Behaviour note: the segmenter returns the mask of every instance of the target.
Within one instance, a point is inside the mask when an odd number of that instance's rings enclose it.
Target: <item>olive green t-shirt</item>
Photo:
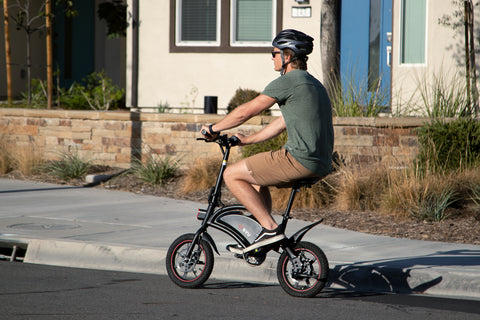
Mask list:
[[[275,99],[280,107],[283,116],[285,120],[288,135],[288,139],[284,147],[290,152],[292,156],[306,168],[315,173],[321,175],[326,175],[332,171],[332,157],[334,138],[332,119],[332,113],[330,100],[324,87],[317,79],[304,70],[295,69],[274,80],[266,87],[262,93]]]

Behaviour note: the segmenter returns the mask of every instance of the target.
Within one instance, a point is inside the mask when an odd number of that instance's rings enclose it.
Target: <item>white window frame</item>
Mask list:
[[[182,0],[176,0],[176,9],[175,38],[175,42],[176,46],[203,46],[203,47],[207,46],[213,47],[220,46],[221,38],[221,0],[216,0],[217,4],[216,30],[216,41],[182,41],[181,39],[182,29],[181,31],[182,13]]]
[[[425,33],[424,38],[425,36],[424,55],[424,62],[412,63],[411,62],[405,63],[402,61],[403,41],[403,29],[404,17],[403,6],[404,8],[403,2],[405,1],[401,0],[400,3],[400,10],[399,29],[400,33],[399,42],[399,51],[398,60],[399,66],[406,67],[423,66],[427,66],[428,54],[428,31],[429,27],[428,23],[429,19],[429,0],[425,0],[426,13],[425,14]]]
[[[237,0],[231,0],[230,5],[230,46],[235,47],[253,47],[251,46],[260,47],[271,47],[271,40],[267,41],[235,41],[236,29],[236,16]],[[272,39],[276,36],[277,16],[277,0],[272,0],[272,21],[271,32],[272,30],[271,39]]]

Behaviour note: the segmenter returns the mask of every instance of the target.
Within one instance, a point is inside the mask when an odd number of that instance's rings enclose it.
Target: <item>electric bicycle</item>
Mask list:
[[[183,288],[196,288],[202,285],[210,277],[214,264],[214,258],[213,251],[219,254],[216,243],[207,231],[210,227],[221,231],[228,235],[235,241],[240,252],[235,254],[236,258],[241,258],[247,263],[253,266],[260,266],[265,260],[268,252],[273,250],[280,254],[276,270],[279,283],[283,289],[289,294],[296,297],[313,297],[321,291],[327,282],[329,269],[328,261],[323,251],[316,245],[310,242],[301,241],[305,234],[314,227],[321,223],[323,219],[303,227],[294,234],[279,241],[253,250],[248,250],[262,230],[262,226],[258,222],[242,205],[224,205],[221,201],[223,174],[227,166],[231,148],[239,143],[239,139],[235,136],[219,135],[212,141],[202,138],[196,139],[217,143],[222,151],[223,159],[216,181],[215,186],[210,190],[207,209],[198,209],[197,218],[202,223],[196,232],[181,235],[169,247],[166,259],[166,269],[171,280],[177,285]],[[295,196],[302,187],[308,187],[317,182],[319,178],[294,181],[288,203],[278,230],[283,234],[287,226]]]

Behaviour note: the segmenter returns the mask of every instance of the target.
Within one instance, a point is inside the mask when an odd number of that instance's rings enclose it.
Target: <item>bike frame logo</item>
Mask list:
[[[251,237],[251,233],[241,224],[238,225],[239,230],[240,230],[248,236],[246,237]]]

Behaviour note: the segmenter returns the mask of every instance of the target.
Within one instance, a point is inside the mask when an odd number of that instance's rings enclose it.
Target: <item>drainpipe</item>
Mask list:
[[[138,64],[139,42],[139,0],[133,0],[132,3],[132,68],[131,91],[131,109],[138,109]]]

